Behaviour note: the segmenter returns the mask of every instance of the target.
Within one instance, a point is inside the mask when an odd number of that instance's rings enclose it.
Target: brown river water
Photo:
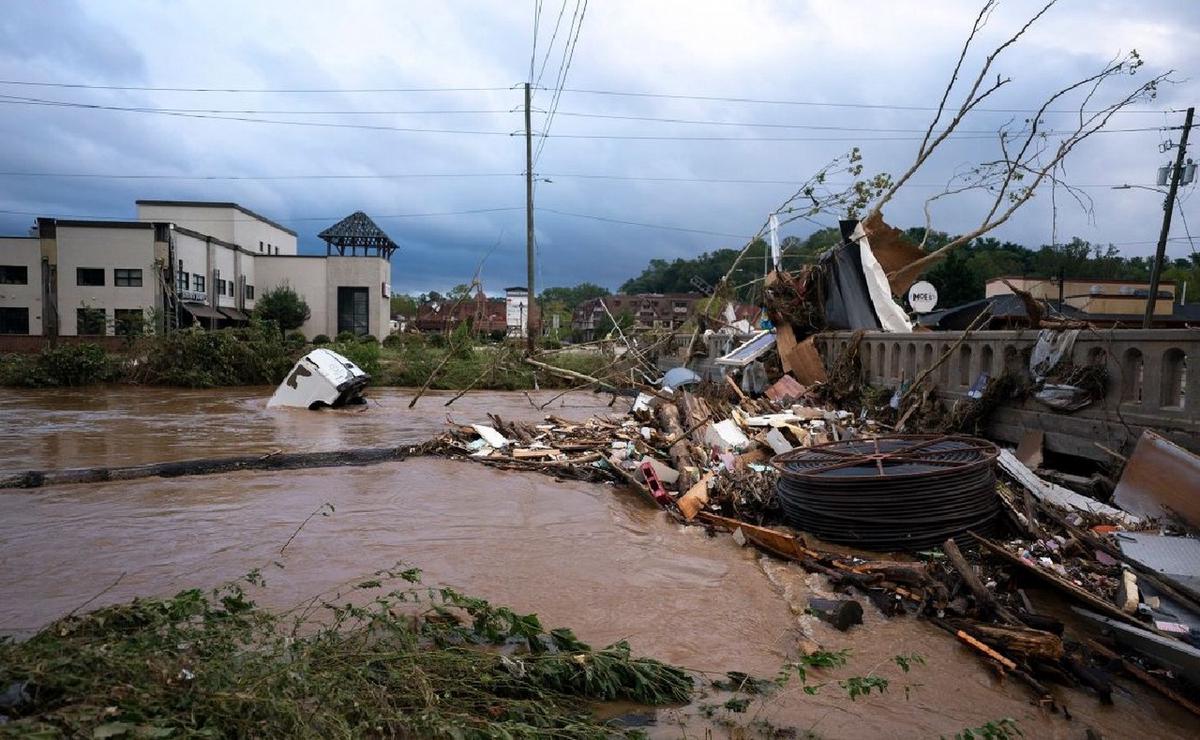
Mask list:
[[[538,615],[548,626],[569,626],[594,645],[627,638],[637,652],[706,672],[740,670],[769,677],[795,655],[796,638],[806,632],[828,649],[851,648],[849,666],[812,674],[827,684],[813,697],[792,685],[733,720],[747,726],[754,718],[828,738],[940,737],[1007,716],[1017,720],[1026,737],[1082,738],[1090,726],[1108,737],[1196,737],[1195,719],[1156,695],[1118,690],[1110,708],[1083,691],[1058,689],[1073,719],[1034,707],[1021,684],[1000,680],[948,635],[915,618],[886,618],[866,604],[865,624],[842,634],[802,614],[809,595],[823,591],[821,579],[693,527],[682,527],[622,489],[437,459],[414,459],[374,466],[147,480],[0,493],[0,632],[23,636],[103,592],[93,605],[216,585],[270,562],[307,515],[328,501],[337,512],[307,523],[282,557],[285,569],[267,568],[267,588],[253,594],[264,605],[283,608],[399,561],[423,568],[426,584],[444,584]],[[448,416],[458,422],[485,422],[488,410],[507,418],[538,419],[547,412],[575,419],[611,412],[607,396],[573,392],[539,412],[522,393],[472,393],[445,408],[449,393],[431,393],[408,411],[409,391],[372,390],[373,402],[364,411],[266,411],[266,388],[187,391],[119,387],[78,391],[7,391],[0,401],[0,470],[128,464],[258,452],[315,450],[418,442],[440,431]],[[702,719],[694,707],[658,710],[649,732],[656,737],[722,737],[730,731]],[[873,673],[891,680],[888,693],[850,701],[836,679]],[[903,674],[890,657],[915,651],[926,661]],[[531,394],[540,404],[554,393]]]

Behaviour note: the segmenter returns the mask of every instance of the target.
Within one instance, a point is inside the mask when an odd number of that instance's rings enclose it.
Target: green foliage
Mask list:
[[[393,294],[390,299],[390,316],[402,316],[412,318],[416,316],[418,303],[416,298],[410,295],[404,294]]]
[[[368,334],[364,334],[359,337],[358,340],[363,343],[378,343],[378,339],[374,335]]]
[[[1018,726],[1016,721],[1010,718],[1001,718],[1003,719],[988,722],[978,727],[967,728],[955,734],[955,740],[1012,740],[1023,735]]]
[[[360,341],[352,339],[347,341],[343,340],[327,345],[326,348],[344,356],[358,366],[374,379],[380,377],[381,373],[380,359],[382,354],[381,347],[377,342]]]
[[[294,352],[272,325],[255,321],[247,328],[206,330],[195,327],[146,339],[142,346],[145,356],[134,370],[132,380],[146,384],[197,387],[273,384],[279,383],[294,362]]]
[[[89,343],[76,344],[63,344],[56,347],[47,347],[35,355],[21,355],[13,354],[0,357],[0,385],[26,387],[70,387],[117,381],[125,370],[122,358],[108,354],[99,346]]]
[[[844,689],[851,700],[855,700],[860,696],[869,696],[873,689],[881,694],[887,691],[889,684],[889,680],[881,676],[869,675],[867,676],[856,676],[838,681],[838,685]]]
[[[625,642],[595,650],[564,629],[545,631],[535,615],[523,615],[453,591],[419,586],[419,570],[397,566],[346,588],[360,595],[353,600],[340,593],[317,598],[283,614],[258,608],[245,588],[266,586],[260,573],[208,593],[193,588],[166,599],[138,600],[59,620],[25,642],[0,641],[0,686],[22,685],[28,698],[6,712],[5,734],[80,737],[536,737],[595,738],[623,736],[623,731],[590,716],[592,701],[616,699],[647,704],[683,703],[692,697],[692,679],[679,668],[632,655]],[[509,644],[503,652],[475,646]]]
[[[351,331],[347,330],[338,333],[333,340],[340,343],[345,342],[351,342],[357,340],[357,335]]]
[[[552,287],[544,289],[538,297],[539,304],[544,310],[547,305],[557,302],[561,303],[566,311],[570,312],[581,303],[589,299],[610,295],[610,291],[603,287],[589,282],[585,282],[572,287]]]
[[[257,299],[253,315],[262,321],[274,323],[281,333],[300,328],[310,317],[310,309],[301,295],[286,283],[265,292]]]
[[[403,345],[405,341],[404,335],[397,333],[393,334],[389,334],[383,341],[382,344],[385,348],[397,348]]]
[[[595,336],[599,338],[608,337],[611,333],[614,337],[616,329],[619,326],[622,332],[627,331],[633,327],[636,322],[633,315],[630,311],[626,310],[614,315],[615,321],[606,313],[595,323]]]
[[[925,665],[925,660],[924,656],[915,652],[893,656],[892,661],[898,665],[904,673],[908,673],[913,665]]]
[[[318,334],[313,338],[312,343],[313,345],[318,346],[328,344],[332,341],[329,336],[324,334]]]

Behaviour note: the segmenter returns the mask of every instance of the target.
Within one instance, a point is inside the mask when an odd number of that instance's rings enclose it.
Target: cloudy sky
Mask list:
[[[544,130],[565,55],[571,61],[537,167],[537,229],[540,287],[592,281],[614,288],[654,257],[672,258],[735,245],[758,229],[768,212],[812,172],[852,146],[861,146],[867,172],[900,172],[910,164],[922,131],[939,96],[979,5],[967,0],[762,1],[674,0],[590,0],[580,23],[576,0],[443,2],[392,1],[287,2],[5,0],[0,37],[0,234],[25,234],[35,215],[130,218],[137,198],[236,201],[298,230],[302,252],[324,249],[315,233],[353,210],[366,210],[402,247],[392,264],[396,289],[417,292],[465,282],[486,254],[482,278],[489,292],[524,280],[524,153],[521,81],[536,78],[534,129]],[[1153,74],[1176,70],[1157,98],[1115,118],[1112,128],[1141,130],[1097,134],[1073,152],[1066,174],[1095,199],[1092,218],[1075,207],[1059,208],[1058,234],[1117,244],[1125,254],[1151,254],[1161,218],[1161,198],[1144,190],[1111,190],[1115,184],[1153,184],[1163,141],[1178,140],[1183,108],[1196,102],[1200,36],[1200,3],[1178,0],[1063,0],[995,64],[1011,81],[963,125],[885,212],[895,226],[919,224],[923,203],[956,169],[997,155],[993,131],[1058,88],[1094,72],[1115,56],[1136,48],[1147,63],[1138,76],[1117,80],[1098,99],[1113,99]],[[1033,246],[1051,241],[1049,190],[993,234]],[[969,65],[1032,15],[1042,3],[1005,0],[991,18]],[[938,204],[933,226],[951,232],[970,229],[981,216],[980,203],[969,199]],[[1182,207],[1200,237],[1200,214],[1188,188]],[[1172,241],[1168,256],[1190,255],[1188,241]],[[1048,116],[1051,129],[1070,124],[1069,113]],[[572,54],[563,55],[570,28],[578,31]],[[796,223],[793,233],[802,237],[816,227]],[[536,52],[532,24],[540,6]]]

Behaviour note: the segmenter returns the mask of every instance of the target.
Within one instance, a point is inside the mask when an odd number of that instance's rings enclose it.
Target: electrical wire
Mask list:
[[[525,210],[525,206],[513,206],[451,211],[401,214],[374,215],[370,217],[375,220],[457,216],[482,214],[511,211]],[[147,223],[153,222],[153,219],[140,219],[123,216],[67,214],[49,214],[42,212],[0,209],[1,214],[21,215],[69,220],[85,220],[131,222],[143,221]],[[296,217],[273,219],[281,222],[340,221],[345,216],[313,216],[311,217]],[[187,222],[211,222],[228,223],[231,219],[211,219],[189,218]],[[257,222],[252,218],[243,219],[235,218],[234,221],[245,222]]]
[[[311,121],[293,121],[234,116],[192,113],[181,113],[147,108],[129,107],[82,103],[71,101],[58,101],[0,95],[0,104],[29,105],[140,113],[185,118],[222,120],[292,126],[347,129],[391,131],[411,133],[425,133],[512,136],[510,131],[498,131],[423,128],[365,124],[338,123]]]
[[[20,80],[0,80],[0,85],[119,91],[168,92],[269,94],[331,94],[354,93],[422,93],[445,92],[490,92],[511,90],[511,86],[479,87],[436,87],[414,88],[247,88],[225,87],[168,87],[47,82]]]
[[[819,101],[807,101],[683,94],[656,93],[570,88],[564,88],[565,93],[628,97],[757,104],[820,107],[840,107],[845,108],[934,112],[939,108],[928,106]],[[989,108],[973,108],[972,112],[1010,113],[1079,114],[1079,110],[1053,110]],[[1120,109],[1118,113],[1140,113],[1163,114],[1163,110],[1133,109]],[[1086,114],[1101,111],[1081,111]]]
[[[534,167],[538,164],[546,142],[546,138],[554,121],[574,56],[575,50],[587,11],[588,0],[576,0],[575,11],[572,18],[572,24],[568,29],[564,50],[563,60],[560,64],[559,72],[556,76],[555,92],[552,94],[551,103],[547,110],[542,131],[542,137],[538,144],[533,160]]]
[[[743,240],[750,238],[743,235],[682,227],[624,220],[601,216],[564,211],[556,209],[536,206],[535,211],[550,213],[562,216],[580,218],[610,223],[681,232],[732,238]]]

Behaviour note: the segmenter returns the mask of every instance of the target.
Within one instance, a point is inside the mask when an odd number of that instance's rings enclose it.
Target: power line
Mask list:
[[[442,179],[509,178],[524,176],[518,172],[443,173],[316,174],[308,173],[269,175],[206,175],[151,173],[142,174],[126,173],[50,172],[21,171],[0,171],[0,177],[22,178],[193,181],[264,181]],[[797,186],[804,183],[799,180],[736,178],[720,178],[568,173],[553,173],[534,173],[545,178],[623,181],[635,182]],[[1073,188],[1110,189],[1119,183],[1104,184],[1072,184]],[[926,188],[944,188],[944,183],[909,183],[905,187]],[[848,186],[853,183],[827,182],[830,187]]]
[[[1,172],[0,177],[56,178],[73,179],[185,180],[206,181],[274,181],[301,180],[364,180],[387,179],[433,179],[517,177],[522,173],[415,173],[393,174],[303,174],[281,175],[206,175],[98,173]]]
[[[129,107],[82,103],[70,101],[57,101],[0,95],[0,104],[28,105],[128,112],[188,118],[223,120],[291,126],[369,130],[395,131],[399,132],[510,136],[510,132],[496,131],[402,127],[382,125],[339,123],[308,121],[291,121],[238,116],[175,112],[150,108]]]
[[[818,130],[855,132],[904,133],[925,133],[927,129],[884,128],[802,124],[789,124],[737,121],[674,118],[647,116],[566,112],[560,112],[556,115],[572,117],[669,123],[695,125],[707,125],[737,127]],[[1099,129],[1103,133],[1162,131],[1164,126],[1118,129]],[[955,130],[961,134],[985,134],[994,136],[1001,132],[995,129]],[[1050,135],[1072,132],[1047,130],[1039,133]]]
[[[542,138],[539,142],[533,161],[534,167],[539,162],[546,143],[546,139],[555,118],[570,68],[573,61],[575,50],[586,14],[588,0],[576,0],[575,11],[564,42],[563,57],[556,80],[555,91],[552,95],[551,103],[547,111],[542,132]]]
[[[398,214],[372,215],[371,218],[376,220],[473,215],[520,210],[524,210],[524,205],[514,207],[500,207],[452,211]],[[29,211],[0,209],[0,213],[7,214],[73,220],[120,221],[144,221],[148,223],[156,221],[152,219],[141,219],[125,216],[68,214],[59,214]],[[281,222],[338,221],[345,216],[313,216],[311,217],[296,217],[273,219]],[[211,222],[228,223],[231,219],[211,219],[189,218],[187,222]],[[256,222],[258,219],[248,218],[244,219],[234,218],[233,221],[246,222]]]
[[[925,106],[824,101],[808,101],[698,95],[620,91],[570,88],[565,88],[563,92],[595,95],[721,102],[818,107],[842,107],[847,108],[933,112],[938,110],[938,107]],[[1064,113],[1079,114],[1079,110],[1053,110],[985,108],[973,108],[973,112],[1012,113]],[[1137,109],[1121,109],[1119,113],[1144,113],[1161,114],[1172,111]],[[1100,111],[1083,111],[1083,113],[1095,113]]]
[[[537,207],[536,210],[558,215],[633,226],[715,236],[746,240],[750,238],[744,235],[733,234],[690,228],[624,220],[589,214],[585,214],[563,211],[551,208]]]
[[[120,91],[219,93],[280,94],[301,94],[380,93],[423,93],[446,92],[490,92],[511,90],[511,86],[479,87],[435,87],[413,88],[247,88],[225,87],[168,87],[47,82],[20,80],[0,80],[0,85]]]
[[[547,64],[549,58],[555,45],[556,38],[564,15],[568,0],[562,1],[549,44],[547,46],[536,80],[532,79],[532,66],[531,69],[531,83],[534,90],[539,89]]]

